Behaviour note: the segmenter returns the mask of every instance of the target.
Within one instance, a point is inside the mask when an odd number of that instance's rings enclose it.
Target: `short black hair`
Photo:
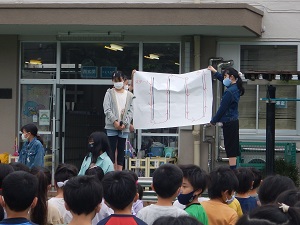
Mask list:
[[[19,212],[23,211],[29,208],[31,205],[34,199],[37,195],[38,189],[38,179],[33,175],[27,172],[23,171],[15,171],[6,176],[3,181],[2,190],[2,194],[7,205],[12,211]]]
[[[271,225],[278,224],[293,225],[300,224],[300,217],[299,208],[295,207],[289,207],[288,212],[282,212],[284,211],[277,206],[279,205],[267,204],[269,205],[264,205],[256,208],[252,210],[249,214],[245,214],[237,221],[236,225]]]
[[[137,186],[137,190],[139,195],[139,199],[142,200],[143,196],[143,192],[144,192],[143,188],[138,182]]]
[[[21,171],[30,172],[30,168],[26,165],[20,162],[12,162],[8,164],[11,165],[14,169],[14,171]]]
[[[189,165],[179,165],[180,170],[181,169],[183,173],[183,177],[187,179],[193,188],[194,191],[200,190],[201,188],[201,194],[206,190],[207,186],[208,176],[207,172],[202,169],[198,166],[191,164],[187,164]]]
[[[262,205],[273,203],[279,195],[283,192],[287,190],[294,189],[296,188],[295,184],[292,179],[286,176],[278,175],[271,175],[266,177],[263,181],[258,191],[258,196],[260,201]]]
[[[173,164],[168,163],[160,166],[154,171],[153,176],[153,185],[154,189],[158,196],[162,198],[169,198],[173,196],[181,186],[183,178],[183,174],[180,168],[177,166]]]
[[[101,184],[96,177],[83,175],[84,176],[71,177],[73,178],[69,179],[64,187],[64,191],[63,193],[64,199],[69,208],[73,213],[78,215],[85,214],[87,215],[94,211],[97,205],[101,203],[103,196],[103,189]]]
[[[104,172],[102,168],[98,166],[93,166],[95,167],[92,167],[88,169],[85,171],[85,175],[90,175],[95,176],[97,177],[99,181],[103,181],[102,180],[104,176]]]
[[[231,169],[227,166],[221,166],[219,167],[214,169],[210,174],[210,181],[208,187],[208,195],[210,199],[214,199],[222,197],[222,192],[225,192],[227,189],[229,194],[230,194],[238,188],[239,183],[237,178],[232,169]]]
[[[63,164],[59,164],[56,170],[54,175],[54,179],[56,183],[59,182],[63,182],[70,179],[71,178],[77,176],[78,172],[78,168],[71,164],[61,163]]]
[[[289,206],[294,206],[298,203],[300,203],[300,190],[298,189],[292,189],[283,192],[278,196],[275,202],[276,203],[283,203]]]
[[[133,177],[129,172],[123,171],[111,171],[113,172],[108,172],[104,177],[102,181],[104,192],[104,198],[107,203],[114,209],[124,209],[132,203],[137,192],[136,182]]]
[[[8,164],[6,164],[0,163],[0,190],[2,187],[2,183],[5,177],[9,174],[13,172],[14,172],[14,170],[12,166]]]
[[[252,172],[254,176],[253,189],[255,189],[259,187],[262,179],[262,175],[261,171],[256,168],[252,167],[250,167],[250,169]]]
[[[251,190],[254,178],[254,176],[252,172],[249,168],[241,167],[240,167],[235,170],[234,169],[235,175],[236,175],[239,182],[239,186],[238,187],[235,191],[242,194],[246,193]]]
[[[202,225],[204,224],[200,222],[195,218],[187,215],[185,216],[174,217],[172,216],[163,216],[158,218],[154,221],[153,225]]]

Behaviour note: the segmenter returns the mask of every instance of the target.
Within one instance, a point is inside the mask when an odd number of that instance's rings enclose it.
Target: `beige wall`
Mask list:
[[[0,74],[0,88],[12,88],[12,99],[0,99],[0,123],[1,127],[0,132],[0,153],[5,152],[13,153],[13,148],[15,140],[16,135],[17,119],[17,110],[18,76],[18,37],[10,35],[4,35],[0,37]]]

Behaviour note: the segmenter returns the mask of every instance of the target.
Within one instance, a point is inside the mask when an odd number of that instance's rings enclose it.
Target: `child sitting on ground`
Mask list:
[[[250,196],[249,193],[252,187],[254,180],[254,176],[252,172],[249,168],[240,167],[234,171],[236,175],[239,182],[239,186],[236,190],[236,199],[239,201],[242,208],[243,214],[247,214],[251,211],[258,206],[255,198]]]
[[[181,192],[177,197],[180,204],[182,204],[186,206],[184,210],[191,216],[195,217],[199,221],[205,225],[208,225],[208,219],[206,214],[201,204],[199,203],[198,198],[206,190],[207,186],[208,174],[198,166],[194,165],[180,165],[179,167],[183,173],[183,182],[181,188]]]
[[[156,204],[148,205],[150,206],[145,207],[138,212],[137,216],[144,221],[149,225],[152,225],[154,221],[158,218],[162,216],[172,216],[177,217],[183,215],[188,215],[187,212],[172,205],[173,202],[180,192],[180,188],[182,184],[183,174],[179,167],[175,165],[167,163],[169,164],[164,164],[159,167],[154,171],[153,176],[153,181],[151,187],[157,194],[158,200]]]
[[[110,172],[105,175],[102,181],[104,192],[104,197],[105,201],[108,205],[110,207],[114,210],[114,214],[113,214],[99,222],[98,225],[112,224],[125,225],[146,225],[146,223],[135,216],[131,214],[132,206],[135,197],[137,197],[137,189],[136,182],[131,174],[127,171],[113,171],[115,172]]]
[[[9,224],[19,224],[26,225],[35,224],[27,219],[29,214],[30,209],[34,208],[37,202],[38,183],[38,179],[33,175],[23,171],[17,171],[11,173],[4,178],[2,186],[2,196],[0,199],[1,204],[4,208],[7,214],[7,219],[1,220],[0,225]]]
[[[93,176],[88,176],[84,175],[80,176],[74,177],[68,180],[65,185],[63,194],[65,202],[66,209],[70,211],[72,215],[72,219],[69,225],[85,225],[92,224],[92,220],[95,216],[100,210],[101,206],[101,202],[103,197],[103,189],[101,183]]]

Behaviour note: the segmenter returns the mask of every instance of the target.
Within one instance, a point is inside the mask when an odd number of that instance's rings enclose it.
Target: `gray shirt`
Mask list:
[[[188,215],[188,213],[181,209],[177,207],[173,206],[161,206],[154,204],[152,204],[142,209],[137,213],[137,217],[144,221],[145,222],[149,225],[152,225],[155,220],[160,217],[165,216],[171,216],[176,217],[186,215],[184,216]]]
[[[108,129],[115,130],[114,124],[113,126],[114,121],[119,120],[120,115],[119,114],[118,106],[116,97],[114,89],[108,89],[105,95],[103,103],[103,107],[105,116],[105,129]],[[133,106],[132,104],[135,97],[131,92],[127,91],[126,103],[125,106],[124,115],[122,116],[122,120],[125,126],[124,132],[129,132],[129,126],[133,118]]]

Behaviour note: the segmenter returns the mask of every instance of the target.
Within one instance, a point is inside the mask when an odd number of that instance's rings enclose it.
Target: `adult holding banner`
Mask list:
[[[238,106],[240,98],[244,93],[245,91],[238,71],[231,67],[224,70],[222,74],[216,71],[216,69],[211,66],[207,67],[214,75],[217,79],[223,83],[223,85],[227,87],[223,94],[221,102],[215,116],[211,119],[210,124],[214,125],[218,122],[222,123],[223,132],[225,149],[227,156],[229,159],[229,164],[231,169],[236,169],[236,157],[240,155],[239,146],[239,123],[238,116],[239,118],[238,110]]]
[[[126,139],[128,138],[130,123],[133,117],[133,104],[134,95],[130,92],[124,89],[124,75],[121,71],[117,71],[112,74],[112,80],[114,84],[114,88],[108,89],[105,95],[103,103],[103,107],[105,115],[105,128],[109,139],[110,145],[112,151],[110,155],[112,161],[115,165],[115,170],[122,170],[124,162],[125,150]],[[115,160],[115,148],[117,152],[117,160]]]

